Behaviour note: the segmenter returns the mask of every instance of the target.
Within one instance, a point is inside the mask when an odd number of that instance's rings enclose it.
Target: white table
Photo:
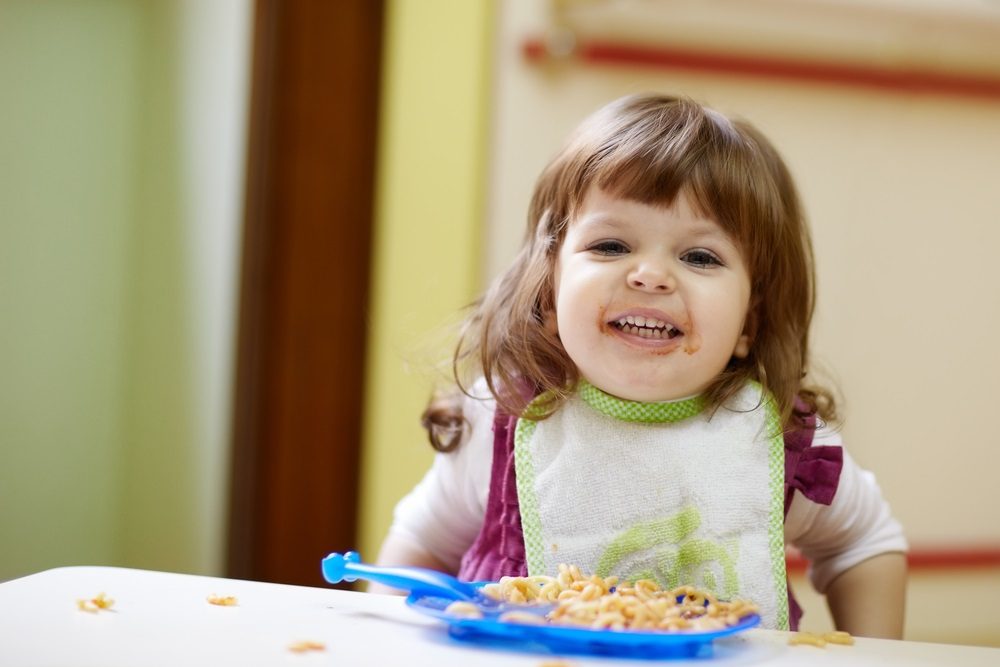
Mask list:
[[[426,665],[437,667],[476,665],[540,665],[554,656],[479,648],[450,639],[443,624],[405,607],[402,598],[345,591],[106,567],[72,567],[55,569],[0,584],[0,667],[66,666],[139,667],[150,665],[292,665],[303,667],[322,665]],[[670,664],[770,665],[895,665],[1000,666],[1000,649],[861,639],[853,646],[788,646],[789,633],[753,630],[734,637],[716,640],[713,659]],[[94,598],[102,591],[115,600],[112,610],[89,613],[79,610],[76,600]],[[643,665],[645,661],[564,656],[568,665]],[[326,650],[294,653],[288,647],[299,640],[325,643]],[[211,594],[236,597],[239,605],[230,607],[209,605],[206,599]]]

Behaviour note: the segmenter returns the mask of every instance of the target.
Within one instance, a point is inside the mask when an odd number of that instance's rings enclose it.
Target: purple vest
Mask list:
[[[517,418],[497,410],[494,419],[494,441],[490,488],[483,524],[479,535],[463,557],[458,576],[465,581],[496,580],[503,576],[527,576],[525,549],[516,485],[514,457],[514,438]],[[842,448],[835,446],[813,446],[812,441],[816,423],[816,416],[812,414],[796,418],[800,426],[785,433],[785,488],[784,511],[786,517],[796,489],[813,502],[829,505],[833,500],[839,481],[842,464]],[[789,617],[791,630],[797,630],[802,613],[789,588]]]

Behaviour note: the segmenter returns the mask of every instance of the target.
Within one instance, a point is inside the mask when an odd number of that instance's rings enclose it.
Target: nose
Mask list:
[[[676,288],[676,282],[672,273],[664,267],[659,266],[648,263],[643,263],[630,272],[628,276],[628,283],[630,287],[637,290],[658,293],[666,293],[673,292]]]

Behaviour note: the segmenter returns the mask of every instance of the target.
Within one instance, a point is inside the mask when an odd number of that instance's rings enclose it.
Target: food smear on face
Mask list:
[[[688,355],[692,355],[700,349],[702,345],[702,338],[694,329],[692,322],[686,322],[684,330],[690,332],[685,336],[684,345],[684,350]]]
[[[606,307],[602,307],[598,315],[598,328],[604,334],[610,336],[623,336],[650,342],[645,345],[650,353],[657,355],[666,355],[675,351],[681,344],[681,339],[685,340],[684,345],[688,346],[686,333],[690,328],[690,324],[686,323],[676,326],[668,321],[643,315],[630,314],[621,316],[614,319],[608,319]]]

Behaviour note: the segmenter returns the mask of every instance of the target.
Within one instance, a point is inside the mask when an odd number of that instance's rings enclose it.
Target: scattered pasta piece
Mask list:
[[[560,660],[550,660],[540,663],[538,667],[574,667],[574,663],[569,662],[564,660]]]
[[[461,617],[468,618],[482,618],[483,616],[479,608],[475,604],[464,601],[456,601],[446,607],[445,612]]]
[[[300,641],[289,645],[287,650],[297,653],[305,653],[311,651],[325,651],[327,646],[323,643],[312,641]]]
[[[86,600],[81,599],[77,600],[78,609],[90,613],[96,613],[102,610],[110,610],[114,603],[114,600],[106,597],[105,593],[102,592],[96,597]]]
[[[849,645],[853,645],[855,642],[853,636],[847,632],[841,631],[827,632],[823,635],[823,639],[828,643],[832,644]]]
[[[789,645],[808,645],[821,648],[826,646],[827,642],[821,635],[809,632],[796,632],[789,640]]]
[[[794,634],[789,640],[789,645],[809,645],[822,648],[829,644],[850,645],[854,645],[854,639],[849,633],[842,631],[835,631],[822,634],[818,634],[809,632],[799,632]]]
[[[218,606],[237,606],[238,602],[236,596],[220,596],[213,593],[207,597],[207,603]]]

